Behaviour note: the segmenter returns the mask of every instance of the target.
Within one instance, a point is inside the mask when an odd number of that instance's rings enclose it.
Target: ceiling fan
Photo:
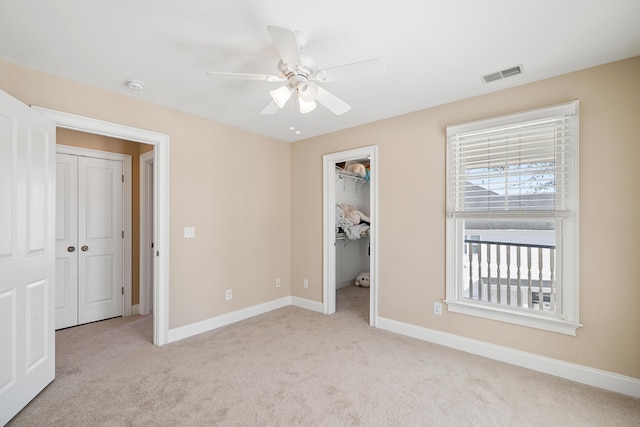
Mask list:
[[[284,85],[270,92],[272,99],[262,110],[260,114],[272,114],[283,108],[295,92],[301,113],[313,112],[318,102],[337,115],[343,114],[350,110],[351,106],[322,87],[317,82],[321,83],[352,78],[376,77],[384,74],[384,63],[378,58],[327,68],[319,69],[312,57],[301,53],[301,49],[306,45],[306,38],[302,33],[276,26],[266,26],[277,51],[281,58],[278,63],[278,75],[271,75],[240,73],[232,73],[208,71],[207,76],[231,79],[256,80],[271,82],[288,82]]]

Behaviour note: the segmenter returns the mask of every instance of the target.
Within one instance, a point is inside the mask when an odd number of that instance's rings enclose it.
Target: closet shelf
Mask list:
[[[346,233],[342,232],[337,232],[336,235],[336,240],[351,240],[347,238]],[[369,237],[369,230],[365,231],[360,234],[360,238]]]
[[[366,182],[365,178],[347,171],[337,166],[336,165],[335,171],[336,169],[336,176],[337,174],[336,182],[338,179],[349,178],[356,180],[354,181],[362,182],[362,183]]]
[[[342,241],[345,248],[352,242],[355,241],[360,241],[365,239],[363,238],[369,237],[369,232],[368,230],[361,233],[360,238],[359,240],[352,240],[348,238],[347,239],[346,233],[342,232],[337,232],[336,235],[336,242],[338,241]]]

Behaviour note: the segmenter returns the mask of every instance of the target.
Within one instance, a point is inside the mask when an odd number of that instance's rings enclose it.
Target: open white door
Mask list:
[[[0,90],[0,425],[4,425],[54,379],[55,369],[54,302],[55,262],[55,123]]]

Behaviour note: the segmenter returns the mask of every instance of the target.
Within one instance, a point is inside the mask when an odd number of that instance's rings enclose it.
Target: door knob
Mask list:
[[[73,246],[69,246],[67,249],[68,252],[73,252],[75,251],[75,247]]]
[[[81,250],[86,252],[87,250],[88,252],[89,247],[85,245],[81,247]]]

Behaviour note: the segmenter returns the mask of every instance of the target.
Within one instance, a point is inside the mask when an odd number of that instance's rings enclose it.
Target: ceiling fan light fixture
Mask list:
[[[285,28],[271,25],[266,27],[274,46],[280,57],[277,67],[279,76],[273,75],[208,71],[207,74],[213,77],[229,79],[252,80],[271,82],[280,81],[287,82],[286,85],[270,91],[272,99],[260,112],[261,115],[273,114],[284,107],[292,96],[293,91],[297,91],[298,107],[298,114],[311,112],[317,107],[317,103],[321,104],[334,114],[339,115],[343,114],[350,110],[351,106],[315,82],[322,82],[380,76],[384,74],[384,63],[378,58],[335,66],[319,70],[313,58],[302,53],[301,48],[307,43],[304,34]],[[291,104],[292,110],[295,109],[293,100]]]
[[[300,112],[300,113],[304,114],[308,113],[312,111],[317,107],[317,103],[315,101],[311,101],[309,102],[304,100],[302,97],[298,97]]]
[[[287,102],[291,96],[291,89],[287,86],[281,86],[280,88],[270,91],[273,100],[281,110]]]
[[[314,83],[308,82],[302,84],[298,86],[299,99],[301,99],[307,102],[313,102],[318,94],[318,86]]]

